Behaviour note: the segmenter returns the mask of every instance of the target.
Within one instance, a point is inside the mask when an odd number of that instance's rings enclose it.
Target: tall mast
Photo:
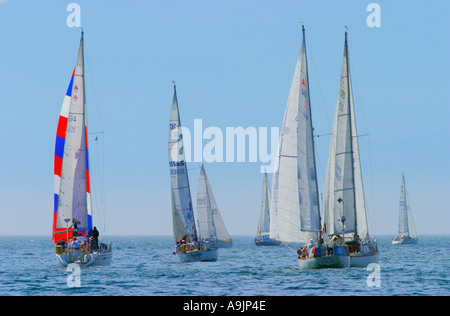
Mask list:
[[[310,121],[312,133],[311,132],[312,149],[312,153],[314,168],[314,173],[316,181],[316,189],[318,205],[318,209],[319,225],[321,225],[320,209],[318,184],[317,177],[317,172],[315,154],[314,133],[312,117],[312,111],[311,106],[309,110]],[[306,65],[308,64],[307,60],[306,47],[306,42],[305,29],[304,25],[302,25],[302,29],[303,41],[305,48],[305,57]],[[310,101],[309,79],[309,74],[307,70],[306,72],[307,88],[307,93],[309,101]],[[320,236],[321,232],[319,230],[318,235],[318,240],[320,240]]]
[[[352,158],[354,157],[353,138],[358,136],[356,135],[353,136],[352,123],[351,125],[352,120],[351,101],[351,97],[350,76],[349,57],[348,48],[348,44],[347,37],[348,33],[346,30],[345,35],[345,50],[346,66],[347,74],[348,100],[349,118],[350,124],[349,124],[351,140],[350,143]],[[352,168],[351,168],[353,184],[354,214],[354,224],[355,230],[354,237],[356,240],[357,232],[357,222],[356,199],[355,177],[354,170],[354,164],[352,161]]]

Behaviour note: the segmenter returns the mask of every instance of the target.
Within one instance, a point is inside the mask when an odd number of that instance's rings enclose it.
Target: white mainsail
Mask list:
[[[315,164],[309,93],[309,80],[308,76],[306,54],[305,31],[303,26],[303,40],[296,66],[288,99],[279,142],[273,183],[270,225],[270,237],[286,242],[305,242],[312,238],[316,239],[320,230],[320,224],[319,203]]]
[[[176,87],[174,84],[174,94],[170,118],[169,125],[168,153],[170,170],[172,203],[173,225],[174,239],[177,241],[187,234],[192,239],[197,238],[197,235],[193,210],[187,169],[184,150],[182,129],[180,119],[176,91]]]
[[[404,236],[408,236],[412,238],[417,238],[417,235],[413,218],[410,206],[404,175],[402,177],[402,181],[400,197],[399,212],[399,235],[400,237]]]
[[[262,191],[261,210],[259,220],[258,222],[257,235],[260,235],[269,234],[270,230],[270,187],[268,177],[266,171],[264,174]]]
[[[353,100],[347,41],[347,31],[346,33],[341,78],[330,144],[325,190],[324,207],[324,220],[326,228],[326,233],[330,235],[337,234],[342,234],[344,227],[342,220],[343,216],[345,219],[345,233],[353,234],[353,236],[358,235],[361,240],[365,240],[369,237],[362,179],[354,105]]]

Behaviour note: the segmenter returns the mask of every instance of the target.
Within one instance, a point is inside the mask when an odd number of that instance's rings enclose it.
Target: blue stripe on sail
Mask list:
[[[88,165],[89,161],[88,156],[88,151],[86,148],[85,152],[86,158],[85,156],[86,160],[86,171],[89,171],[89,166]]]
[[[64,148],[65,143],[65,139],[58,136],[56,136],[55,154],[58,157],[63,158]]]
[[[58,194],[54,194],[54,211],[56,214],[58,209],[58,205],[59,195]]]
[[[70,83],[68,87],[68,89],[66,93],[67,96],[71,97],[72,93],[72,90],[74,77],[72,75]]]
[[[87,217],[87,233],[90,233],[92,229],[92,216],[88,214]]]

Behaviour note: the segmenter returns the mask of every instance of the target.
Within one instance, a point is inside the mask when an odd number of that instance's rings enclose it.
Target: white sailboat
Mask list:
[[[378,262],[378,251],[376,241],[369,236],[359,153],[355,114],[352,90],[348,51],[347,36],[346,31],[341,78],[330,145],[326,180],[324,204],[324,226],[327,238],[327,244],[332,245],[341,244],[349,247],[351,266],[366,267],[369,263]]]
[[[270,187],[268,177],[266,171],[264,174],[262,192],[261,210],[259,219],[258,223],[257,234],[254,241],[256,246],[279,246],[281,242],[277,240],[270,238]]]
[[[298,263],[300,269],[325,268],[344,268],[350,266],[350,259],[343,247],[338,245],[334,248],[328,248],[320,242],[321,224],[314,146],[314,138],[312,124],[306,52],[305,30],[302,26],[303,40],[296,66],[287,104],[279,143],[273,183],[273,189],[271,207],[270,237],[284,242],[307,243],[303,251],[299,249]]]
[[[202,240],[215,243],[217,248],[232,248],[232,241],[222,218],[205,171],[203,165],[202,165],[198,183],[197,200],[197,210],[199,237]]]
[[[56,139],[54,163],[54,205],[53,234],[52,238],[55,245],[57,263],[62,266],[67,266],[72,263],[76,263],[82,266],[103,265],[110,265],[112,254],[111,244],[99,243],[96,229],[93,225],[93,219],[91,198],[89,164],[87,128],[87,117],[85,91],[84,66],[84,40],[82,31],[78,54],[77,61],[62,107],[58,123]]]
[[[214,244],[204,242],[199,240],[195,224],[194,213],[192,204],[190,188],[184,150],[182,128],[180,120],[175,83],[174,86],[174,93],[169,124],[168,153],[170,170],[173,228],[176,252],[175,253],[181,262],[206,261],[216,261],[218,257],[218,251]]]
[[[398,235],[392,239],[392,244],[418,244],[418,239],[412,214],[407,191],[406,186],[404,175],[402,175],[402,180],[400,197],[399,212],[399,218]]]

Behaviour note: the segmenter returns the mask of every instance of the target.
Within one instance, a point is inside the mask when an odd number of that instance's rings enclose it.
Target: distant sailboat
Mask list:
[[[258,223],[257,234],[254,241],[256,246],[279,246],[281,242],[270,238],[270,187],[268,177],[266,172],[264,173],[262,193],[261,210],[259,219]]]
[[[408,192],[407,194],[405,179],[403,174],[402,179],[400,198],[399,213],[399,218],[398,235],[392,239],[392,244],[418,244],[418,239],[413,218],[409,201]]]
[[[181,262],[204,261],[216,261],[218,257],[218,252],[215,244],[204,242],[199,240],[195,224],[194,211],[192,205],[191,195],[184,150],[182,128],[180,120],[175,83],[174,86],[174,93],[169,125],[168,153],[170,170],[172,210],[174,239],[176,246],[176,254]]]
[[[197,199],[197,211],[199,234],[200,239],[215,243],[217,248],[232,248],[232,241],[222,218],[220,213],[207,177],[203,165],[202,165],[198,184]]]
[[[309,92],[309,80],[307,66],[305,30],[302,26],[303,39],[293,78],[288,100],[279,143],[278,152],[273,179],[273,193],[271,208],[270,237],[285,242],[307,243],[303,249],[299,249],[298,265],[300,269],[331,268],[345,268],[350,266],[350,259],[348,254],[344,252],[343,247],[338,245],[333,248],[328,248],[322,244],[320,236],[321,230],[321,223],[314,146],[314,140]]]
[[[77,62],[62,106],[57,129],[54,163],[54,203],[53,238],[55,244],[57,263],[62,266],[66,266],[72,263],[76,263],[83,266],[94,265],[109,265],[112,258],[111,246],[98,242],[95,226],[93,230],[93,220],[90,185],[87,124],[84,73],[83,31],[82,33],[78,53]]]
[[[341,78],[330,145],[326,180],[324,206],[324,225],[328,239],[327,243],[333,245],[339,244],[349,247],[351,266],[366,267],[369,263],[377,262],[379,252],[375,240],[369,237],[368,227],[364,195],[355,116],[348,52],[347,35],[346,31]]]

